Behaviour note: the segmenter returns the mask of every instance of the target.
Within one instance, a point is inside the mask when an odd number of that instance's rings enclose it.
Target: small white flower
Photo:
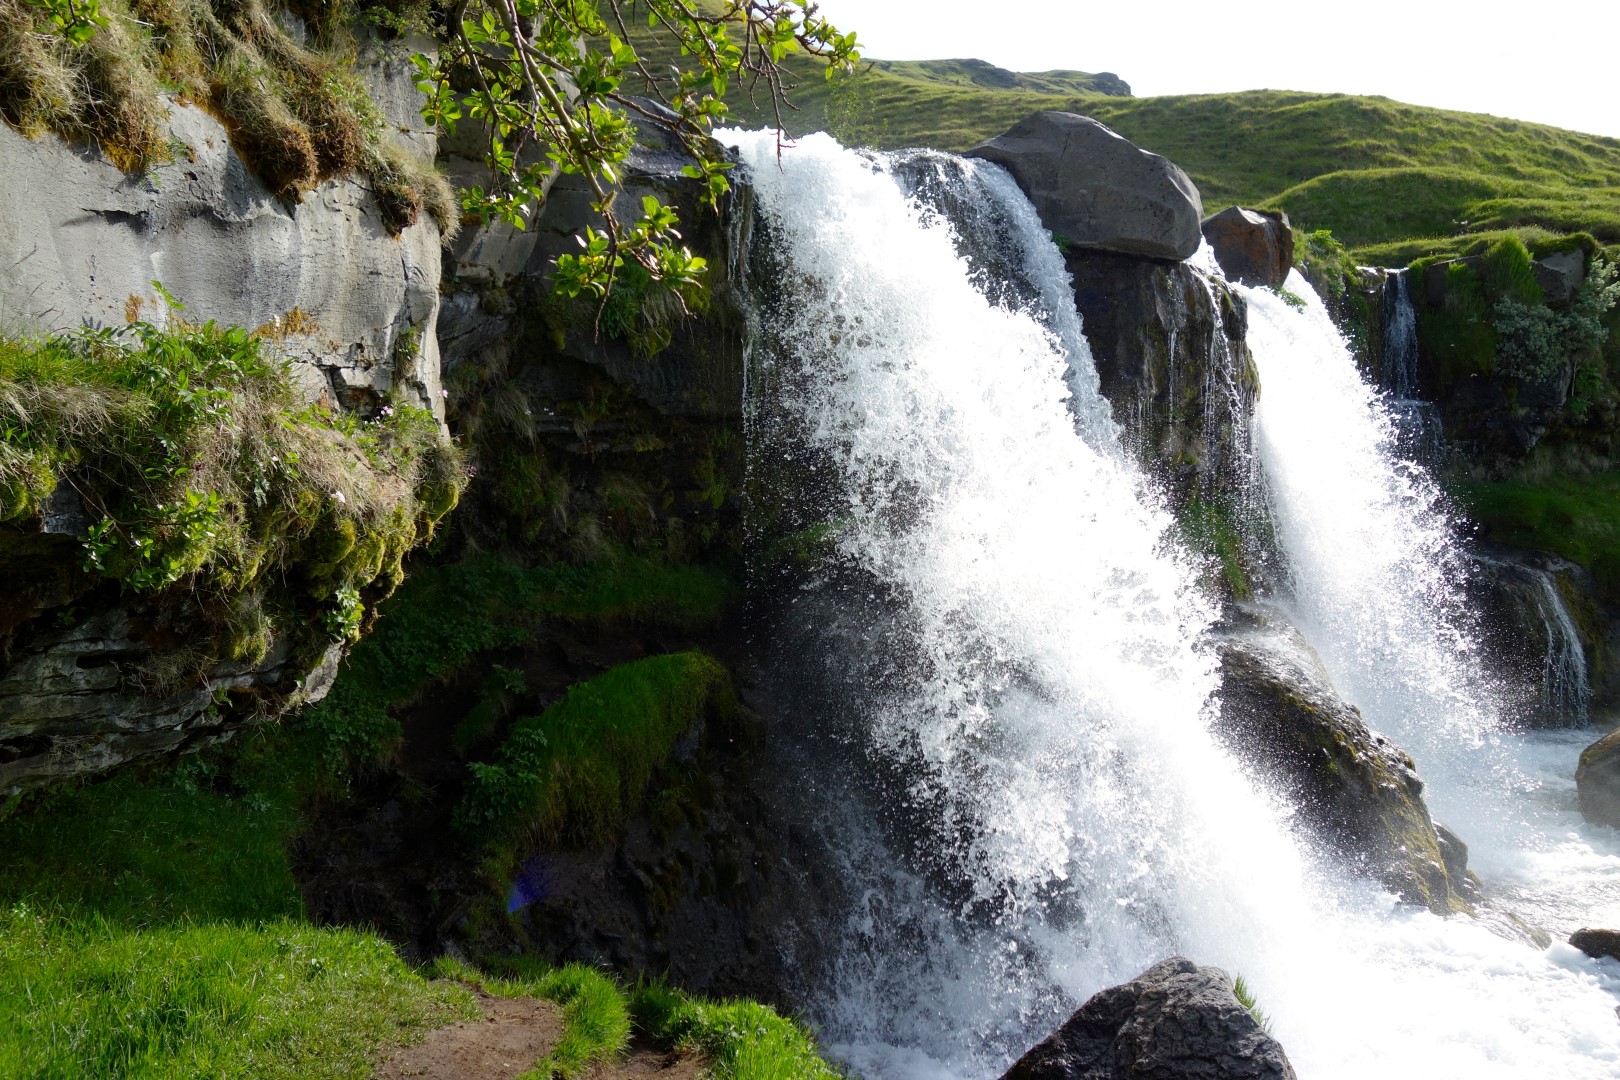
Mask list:
[[[447,389],[441,389],[441,398],[448,399],[449,394]]]
[[[346,496],[339,490],[334,490],[332,493],[333,498],[340,504],[346,504]]]

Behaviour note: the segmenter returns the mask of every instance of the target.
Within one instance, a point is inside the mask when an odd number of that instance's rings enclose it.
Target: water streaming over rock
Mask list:
[[[925,162],[848,152],[823,135],[803,139],[780,156],[771,135],[732,132],[759,194],[762,306],[750,384],[757,530],[762,542],[815,553],[772,627],[776,687],[793,701],[793,733],[809,750],[793,783],[841,853],[848,919],[825,932],[844,942],[809,1013],[852,1066],[871,1077],[992,1077],[1082,999],[1177,950],[1248,976],[1302,1076],[1430,1075],[1523,1076],[1545,1065],[1568,1077],[1609,1076],[1620,1063],[1620,1031],[1590,963],[1538,954],[1471,923],[1401,909],[1370,884],[1331,878],[1272,801],[1211,738],[1206,720],[1216,679],[1205,635],[1213,616],[1145,483],[1117,448],[1067,296],[1063,265],[1011,180],[985,163]],[[992,250],[1021,252],[1023,288],[986,280],[986,243],[973,222],[993,220],[1004,233]],[[1426,561],[1395,584],[1423,590],[1445,573],[1443,529],[1413,537]],[[1490,727],[1458,698],[1452,736],[1477,745]],[[1420,477],[1399,475],[1397,499],[1434,502]],[[1398,652],[1388,634],[1363,643],[1369,661]],[[1365,386],[1319,386],[1369,404]],[[1373,551],[1383,568],[1406,566],[1399,551]],[[1314,595],[1324,617],[1339,608],[1333,592]],[[1334,656],[1355,664],[1362,655],[1354,639]],[[1292,515],[1289,528],[1313,530],[1308,514]]]
[[[1419,387],[1419,345],[1416,314],[1410,294],[1409,270],[1386,271],[1379,310],[1381,314],[1380,354],[1378,358],[1379,382],[1389,395],[1387,408],[1395,424],[1397,452],[1406,459],[1427,466],[1439,465],[1445,447],[1442,421],[1437,406],[1421,398]]]
[[[1536,606],[1547,635],[1541,689],[1541,704],[1549,714],[1578,723],[1587,720],[1590,692],[1585,654],[1578,632],[1559,588],[1557,578],[1550,572],[1538,569],[1534,574],[1538,593]]]

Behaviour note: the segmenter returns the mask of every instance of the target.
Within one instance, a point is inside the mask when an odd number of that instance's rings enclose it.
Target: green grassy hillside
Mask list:
[[[815,64],[801,60],[792,66],[800,79],[786,123],[792,135],[825,129],[847,143],[887,149],[918,145],[960,152],[1000,132],[1034,110],[1061,109],[1094,117],[1143,147],[1168,156],[1193,176],[1210,210],[1232,203],[1283,209],[1305,230],[1329,229],[1360,257],[1387,258],[1457,250],[1456,236],[1536,227],[1558,233],[1587,232],[1606,244],[1620,244],[1620,139],[1587,135],[1536,124],[1399,103],[1385,98],[1263,90],[1218,94],[1140,98],[1099,93],[1110,77],[1074,72],[1020,74],[965,60],[899,62],[868,59],[856,75],[829,84]],[[733,116],[744,125],[769,123],[767,103],[736,95]]]

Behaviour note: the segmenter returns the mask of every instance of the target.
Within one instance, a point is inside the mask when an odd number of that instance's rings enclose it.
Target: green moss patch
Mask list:
[[[380,610],[373,631],[352,650],[329,696],[291,722],[317,749],[323,768],[338,774],[386,755],[398,742],[402,731],[393,711],[415,700],[426,686],[455,675],[480,653],[529,641],[541,620],[553,618],[690,631],[714,623],[738,595],[736,583],[724,571],[708,566],[671,566],[628,554],[600,564],[529,567],[496,555],[422,569]]]
[[[1593,574],[1601,596],[1610,603],[1620,602],[1620,473],[1604,472],[1587,475],[1564,475],[1536,481],[1468,482],[1455,484],[1453,489],[1487,538],[1510,545],[1553,553],[1583,566]]]
[[[539,715],[516,721],[492,764],[472,763],[472,777],[456,816],[458,826],[485,846],[497,849],[525,835],[540,843],[608,843],[627,816],[639,806],[655,770],[665,762],[676,742],[710,709],[723,715],[736,708],[728,672],[715,661],[698,651],[655,656],[624,664],[571,688],[561,700]]]

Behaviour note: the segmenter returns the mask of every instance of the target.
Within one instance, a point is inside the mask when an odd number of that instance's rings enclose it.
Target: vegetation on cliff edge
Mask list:
[[[456,503],[465,480],[457,453],[428,412],[403,405],[384,407],[372,421],[298,402],[285,367],[251,331],[176,323],[170,331],[143,322],[43,340],[0,340],[0,523],[37,523],[49,509],[69,519],[82,508],[84,567],[138,592],[178,597],[200,609],[213,657],[258,664],[278,638],[299,641],[310,620],[332,641],[357,637],[366,608],[399,586],[406,552],[433,535],[435,525]]]

